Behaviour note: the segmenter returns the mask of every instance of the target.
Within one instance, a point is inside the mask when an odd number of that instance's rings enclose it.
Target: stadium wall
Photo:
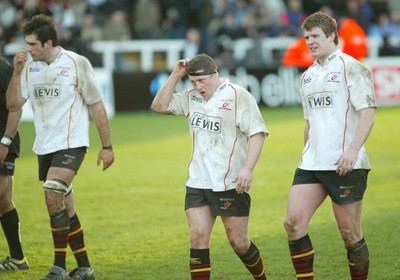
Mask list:
[[[118,111],[127,111],[148,110],[155,93],[168,76],[176,61],[180,58],[185,44],[184,40],[138,40],[125,42],[101,41],[92,43],[92,49],[102,55],[102,67],[96,67],[95,69],[99,84],[104,94],[105,106],[111,118]],[[275,53],[283,53],[287,47],[296,38],[284,37],[266,39],[260,42],[245,38],[232,42],[232,52],[235,60],[242,61],[246,59],[246,54],[250,52],[256,43],[260,44],[261,50],[259,59],[272,67],[255,67],[239,66],[232,73],[220,68],[221,75],[228,76],[230,80],[248,88],[259,104],[272,107],[300,105],[299,88],[299,79],[303,69],[295,67],[283,67],[280,63],[280,56],[276,57]],[[382,106],[400,105],[400,57],[379,57],[379,50],[383,42],[382,38],[368,38],[368,55],[363,61],[370,69],[374,78],[376,95],[378,104]],[[126,71],[119,71],[116,64],[118,56],[131,55],[136,56],[135,69]],[[7,44],[5,48],[5,55],[11,57],[19,50],[23,49],[25,45],[17,44]],[[32,111],[28,103],[24,107],[23,120],[32,120]],[[176,88],[179,90],[186,86],[184,81]],[[399,40],[392,40],[399,44]]]

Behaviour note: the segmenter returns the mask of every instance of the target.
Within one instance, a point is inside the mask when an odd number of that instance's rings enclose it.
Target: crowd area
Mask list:
[[[305,17],[316,11],[320,10],[333,16],[339,25],[344,18],[352,18],[358,23],[368,36],[379,36],[383,38],[400,37],[400,13],[395,0],[235,0],[0,0],[0,53],[7,43],[24,41],[18,30],[26,20],[39,13],[51,15],[57,25],[62,46],[84,54],[90,54],[90,42],[101,40],[179,39],[188,39],[188,47],[184,56],[188,57],[204,52],[216,57],[222,53],[226,42],[240,38],[263,38],[285,36],[301,36],[300,26]],[[396,47],[384,51],[381,55],[400,55],[400,50]]]

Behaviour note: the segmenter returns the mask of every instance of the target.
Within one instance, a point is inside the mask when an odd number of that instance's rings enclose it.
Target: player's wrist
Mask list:
[[[13,138],[7,135],[5,135],[1,138],[0,143],[2,145],[8,147],[11,145]]]
[[[102,146],[102,149],[105,150],[111,150],[112,152],[113,148],[112,145],[108,145],[110,146]]]

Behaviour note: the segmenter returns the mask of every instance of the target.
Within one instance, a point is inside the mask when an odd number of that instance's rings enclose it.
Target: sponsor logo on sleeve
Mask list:
[[[309,78],[304,79],[303,84],[307,84],[311,82],[312,78],[311,77],[307,77]]]

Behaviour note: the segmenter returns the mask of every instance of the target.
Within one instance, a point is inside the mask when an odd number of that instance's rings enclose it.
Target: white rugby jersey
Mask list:
[[[34,152],[40,155],[51,153],[60,150],[84,146],[89,147],[89,115],[87,105],[93,104],[101,100],[102,96],[96,82],[93,69],[90,63],[86,58],[75,53],[61,48],[61,50],[55,61],[49,65],[43,61],[33,61],[31,57],[27,61],[21,77],[21,90],[22,96],[26,99],[30,99],[33,111],[36,136],[33,148]]]
[[[216,191],[224,191],[237,188],[233,181],[243,166],[247,157],[247,145],[250,136],[260,132],[267,134],[267,129],[254,97],[245,89],[229,82],[229,80],[225,80],[223,84],[217,89],[212,97],[207,101],[194,89],[175,94],[169,106],[169,112],[176,115],[184,115],[188,120],[192,141],[192,155],[189,167],[187,186],[194,188],[209,189]]]
[[[358,110],[369,107],[376,107],[373,82],[370,71],[363,65],[355,59],[344,53],[339,49],[327,58],[322,66],[316,61],[303,75],[301,81],[301,94],[304,112],[304,117],[310,123],[309,139],[304,148],[301,162],[299,168],[307,170],[336,170],[336,162],[351,143],[355,136],[357,126],[359,122]],[[364,145],[359,152],[357,161],[353,169],[371,169]]]

